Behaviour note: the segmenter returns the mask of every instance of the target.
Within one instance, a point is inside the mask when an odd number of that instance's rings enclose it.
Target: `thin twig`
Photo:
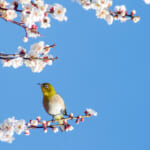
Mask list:
[[[58,127],[63,125],[65,124],[56,124],[52,125],[49,123],[56,123],[60,121],[64,121],[62,122],[69,120],[75,120],[83,118],[88,118],[92,116],[89,114],[86,115],[74,117],[71,117],[59,119],[53,120],[54,119],[47,121],[46,122],[46,126],[43,125],[43,122],[38,122],[38,125],[36,126],[29,123],[29,127],[28,124],[27,122],[27,125],[28,129],[44,128],[53,128]]]

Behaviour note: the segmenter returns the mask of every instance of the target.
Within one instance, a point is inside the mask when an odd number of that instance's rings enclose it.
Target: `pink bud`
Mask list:
[[[24,50],[21,50],[19,53],[20,56],[24,56],[26,54]]]
[[[47,133],[47,128],[45,128],[43,129],[44,133]]]
[[[86,116],[87,114],[88,116],[88,111],[87,110],[84,112]]]
[[[131,16],[135,15],[136,13],[136,11],[134,10],[131,11]]]
[[[26,42],[24,43],[28,42],[28,37],[23,37],[23,42]]]
[[[69,131],[69,128],[72,126],[69,124],[68,123],[65,127],[65,131]]]
[[[29,129],[26,129],[24,133],[26,134],[24,135],[30,135],[30,133]]]
[[[47,123],[47,126],[50,126],[51,124],[51,122],[49,120]]]
[[[31,120],[30,124],[31,122],[31,126],[35,126],[34,127],[38,125],[38,121],[36,120]]]
[[[42,123],[43,127],[46,128],[47,124],[45,120],[43,120]]]
[[[73,126],[69,125],[69,126],[68,130],[71,131],[74,129]]]
[[[65,131],[68,131],[68,126],[65,126]]]
[[[76,118],[80,119],[82,117],[80,115]]]
[[[47,13],[44,13],[45,18],[47,15]]]
[[[83,117],[79,120],[82,122],[84,122],[84,118]]]
[[[52,128],[53,132],[56,133],[58,132],[58,128],[54,128],[56,127]]]
[[[35,119],[39,122],[41,121],[41,117],[39,116]]]
[[[71,113],[70,112],[69,117],[73,118],[73,113]]]
[[[76,119],[76,124],[79,124],[79,119]]]
[[[115,15],[114,18],[114,20],[118,20],[118,15]]]
[[[57,55],[55,58],[56,59],[58,59]]]
[[[30,126],[32,124],[28,123],[27,122],[26,126]]]
[[[37,31],[37,25],[33,24],[31,27],[31,29],[36,29]]]
[[[67,125],[68,124],[66,118],[64,121],[64,125]]]
[[[43,61],[47,63],[49,61],[48,56],[44,56],[46,57],[43,57]]]
[[[50,9],[50,13],[54,13],[54,7],[51,7]]]

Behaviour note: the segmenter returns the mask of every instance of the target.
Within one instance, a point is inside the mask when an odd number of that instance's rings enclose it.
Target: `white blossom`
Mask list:
[[[150,4],[150,0],[144,0],[145,4]]]
[[[7,20],[14,20],[17,16],[17,14],[15,10],[8,9],[7,11],[3,11],[2,16],[3,17]]]
[[[50,18],[46,16],[45,18],[44,16],[40,23],[41,28],[47,28],[51,26],[50,23]]]
[[[8,135],[13,136],[14,132],[13,133],[14,127],[13,129],[15,122],[15,121],[14,117],[10,118],[9,118],[3,122],[0,126],[0,128],[3,132],[3,134],[10,134]]]
[[[19,57],[11,60],[12,64],[12,67],[17,68],[23,65],[23,58]]]
[[[115,6],[115,12],[119,12],[119,15],[124,16],[125,16],[126,12],[126,8],[125,5],[120,5],[122,6]]]
[[[26,127],[25,126],[25,121],[23,120],[15,120],[15,118],[13,117],[11,118],[9,118],[6,120],[1,124],[0,125],[0,141],[11,143],[12,143],[12,142],[15,138],[13,136],[15,131],[17,134],[20,134],[24,131]]]
[[[6,8],[7,4],[8,5],[10,4],[8,2],[4,0],[0,0],[0,7],[5,8]]]
[[[136,23],[140,21],[140,17],[138,16],[134,17],[132,19],[134,23]]]
[[[45,42],[41,41],[37,43],[36,43],[32,45],[31,45],[29,53],[30,56],[39,57],[42,52],[43,52],[44,47],[44,43]]]
[[[96,111],[92,109],[88,109],[90,108],[86,109],[86,110],[90,115],[97,116],[98,115]]]
[[[30,124],[32,125],[30,126],[37,126],[38,125],[38,121],[36,120],[31,120]]]
[[[104,9],[100,8],[102,9],[98,9],[97,8],[96,13],[97,18],[105,19],[107,14],[108,15],[109,15],[109,11],[106,9]]]
[[[70,125],[68,129],[68,131],[72,131],[74,128],[74,127]]]
[[[35,22],[39,22],[43,19],[44,15],[44,11],[42,11],[38,8],[37,7],[33,7],[30,15],[31,15],[31,17],[34,22],[35,24]]]
[[[44,45],[44,43],[45,42],[41,41],[32,45],[31,45],[30,49],[28,53],[25,51],[27,50],[20,46],[18,48],[18,52],[14,54],[9,58],[9,55],[3,56],[1,56],[6,58],[1,58],[1,61],[3,65],[3,67],[11,67],[17,68],[25,64],[25,66],[31,68],[32,72],[41,72],[46,66],[47,65],[52,65],[54,59],[53,56],[48,54],[50,51],[50,46],[48,45]]]
[[[38,38],[36,37],[40,36],[40,34],[36,32],[32,32],[31,29],[26,29],[26,30],[28,37]]]
[[[67,21],[67,17],[65,15],[66,11],[66,7],[65,9],[62,5],[58,4],[54,4],[53,6],[50,6],[54,8],[54,11],[51,15],[53,18],[59,21]]]
[[[12,142],[15,138],[9,134],[7,133],[2,133],[4,134],[0,137],[0,141],[5,142],[12,143]]]
[[[39,5],[43,5],[44,1],[42,0],[34,0],[34,3],[38,5],[39,7]]]
[[[32,1],[30,0],[19,0],[18,2],[22,4],[28,4]]]
[[[20,46],[18,46],[18,51],[19,55],[23,56],[21,55],[26,53],[26,49]]]
[[[105,19],[110,26],[113,22],[113,16],[111,15],[106,15]]]
[[[23,37],[23,42],[26,42],[24,43],[28,42],[28,37]]]
[[[59,131],[58,128],[55,127],[51,129],[54,131],[52,132],[57,133]]]
[[[12,59],[8,60],[10,59],[6,60],[2,60],[3,66],[4,67],[9,67],[13,66],[11,67],[17,68],[23,65],[23,58],[19,57]]]
[[[16,120],[15,125],[15,132],[19,135],[23,132],[24,132],[26,128],[25,121],[26,120]]]
[[[9,59],[3,59],[5,60],[2,59],[1,61],[3,65],[3,67],[11,67],[12,65],[12,61]]]

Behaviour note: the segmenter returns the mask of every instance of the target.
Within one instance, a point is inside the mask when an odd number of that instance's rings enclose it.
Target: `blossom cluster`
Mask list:
[[[25,120],[15,120],[15,118],[13,117],[11,118],[9,118],[6,120],[1,124],[0,125],[0,141],[5,142],[12,143],[12,142],[15,138],[13,137],[15,132],[17,134],[19,135],[27,129],[25,128],[27,128],[25,124]]]
[[[17,68],[25,64],[25,66],[31,68],[32,72],[41,72],[46,66],[47,65],[52,65],[52,63],[57,57],[55,58],[54,59],[52,55],[49,55],[50,49],[54,47],[56,45],[54,44],[50,46],[48,45],[44,45],[44,42],[42,41],[39,42],[32,45],[31,46],[29,51],[28,54],[24,48],[19,46],[18,48],[18,52],[14,54],[11,55],[7,54],[0,53],[0,58],[3,65],[3,67],[10,67]]]
[[[0,18],[1,18],[9,22],[11,22],[20,26],[24,28],[26,33],[26,38],[30,37],[34,37],[35,39],[38,35],[39,37],[41,33],[37,32],[37,27],[38,29],[37,23],[39,23],[41,28],[47,28],[51,26],[50,24],[51,20],[48,15],[49,13],[51,17],[59,21],[67,21],[67,17],[65,16],[66,10],[62,5],[58,4],[57,3],[52,5],[46,4],[45,5],[44,0],[33,0],[35,1],[27,0],[21,0],[15,1],[12,3],[8,3],[8,2],[4,0],[0,0]],[[16,19],[18,15],[18,13],[20,13],[20,17],[19,22],[14,21],[14,19]],[[21,11],[20,9],[17,9],[21,7]]]
[[[30,130],[33,129],[37,129],[42,128],[44,133],[46,133],[48,132],[48,128],[52,130],[55,134],[56,133],[59,131],[59,127],[61,127],[61,131],[66,131],[65,132],[71,131],[75,128],[67,122],[70,120],[75,120],[75,123],[78,124],[79,124],[80,120],[82,123],[84,120],[84,118],[88,118],[92,116],[97,116],[97,112],[92,109],[86,109],[85,111],[85,115],[81,115],[74,117],[72,112],[68,116],[68,117],[57,120],[52,119],[52,120],[47,121],[43,120],[42,121],[40,116],[38,116],[35,120],[31,120],[27,123],[25,123],[25,120],[15,120],[15,118],[13,117],[6,120],[1,124],[0,125],[0,141],[5,142],[12,143],[12,142],[15,138],[13,137],[15,133],[19,135],[20,135],[23,131],[25,135],[30,135]],[[59,124],[60,120],[62,123],[63,124]],[[62,129],[63,126],[63,130]]]
[[[134,10],[132,10],[130,14],[128,14],[125,6],[124,5],[118,6],[116,6],[114,12],[110,10],[110,6],[111,7],[113,3],[112,0],[77,0],[79,4],[81,4],[83,8],[87,10],[92,9],[94,9],[96,12],[97,19],[98,18],[106,20],[106,22],[110,25],[112,24],[114,20],[118,20],[122,22],[126,22],[125,21],[130,19],[131,20],[135,23],[139,21],[140,19],[140,17],[138,16],[132,16],[135,15],[136,11]]]

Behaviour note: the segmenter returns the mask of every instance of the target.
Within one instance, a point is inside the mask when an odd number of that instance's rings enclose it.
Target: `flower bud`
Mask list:
[[[23,42],[26,42],[24,43],[28,42],[28,37],[23,37]]]
[[[63,122],[65,126],[66,125],[68,124],[66,118]]]
[[[58,132],[58,128],[54,128],[56,127],[52,128],[53,132],[56,133]]]
[[[132,10],[131,12],[131,16],[135,15],[136,14],[136,10]]]
[[[138,23],[136,22],[140,21],[140,17],[139,16],[135,16],[134,18],[133,16],[131,20],[135,23]]]
[[[41,117],[39,116],[35,119],[39,122],[41,121]]]
[[[79,120],[82,122],[84,122],[84,118],[83,117]]]
[[[86,109],[85,114],[86,115],[88,115],[88,111]]]
[[[44,133],[47,133],[47,128],[45,128],[43,129]]]
[[[30,122],[32,127],[33,126],[37,126],[38,125],[38,121],[36,120],[32,120]]]
[[[24,135],[30,135],[30,133],[29,129],[26,129],[24,133],[26,134]]]
[[[70,113],[69,116],[71,118],[73,118],[73,113]]]
[[[79,119],[76,119],[76,124],[79,124]]]
[[[47,124],[45,120],[43,120],[42,123],[43,127],[46,128]]]

